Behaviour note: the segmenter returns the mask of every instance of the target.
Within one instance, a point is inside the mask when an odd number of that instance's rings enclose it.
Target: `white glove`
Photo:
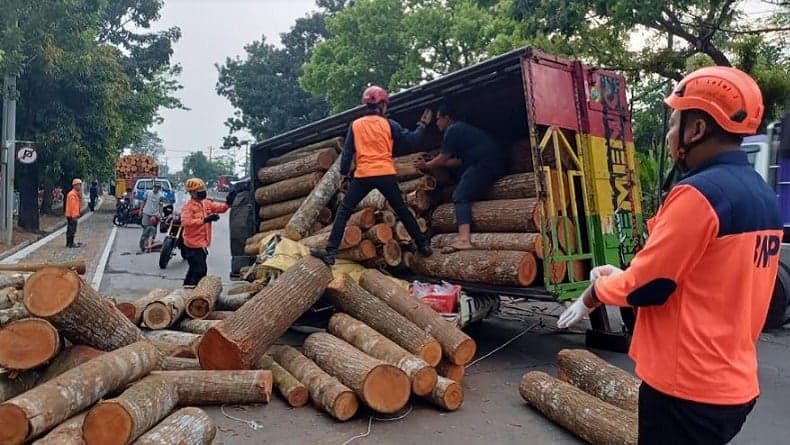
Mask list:
[[[612,276],[617,275],[623,273],[623,270],[615,266],[609,265],[601,265],[593,268],[590,273],[590,281],[595,281],[598,277]]]
[[[578,322],[595,309],[595,307],[587,307],[584,303],[584,299],[591,291],[593,285],[591,284],[574,303],[563,312],[560,316],[557,323],[557,328],[564,329]]]

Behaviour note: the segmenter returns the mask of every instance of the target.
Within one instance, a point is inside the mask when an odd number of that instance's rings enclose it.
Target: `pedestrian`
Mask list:
[[[91,212],[95,211],[95,207],[99,194],[98,180],[93,180],[91,185],[89,189],[89,208]]]
[[[67,220],[66,241],[66,248],[77,248],[82,247],[82,243],[75,243],[74,238],[76,233],[78,221],[80,217],[82,198],[82,182],[80,178],[74,178],[72,181],[72,188],[67,194],[65,205],[65,216]]]
[[[442,167],[448,168],[459,179],[453,194],[453,200],[458,233],[456,240],[444,249],[444,253],[474,248],[471,242],[472,202],[483,198],[495,181],[504,175],[507,169],[506,152],[488,133],[468,123],[457,120],[456,114],[448,104],[441,104],[437,111],[436,127],[444,134],[440,154],[428,162],[421,159],[416,161],[417,167],[422,170],[429,170]]]
[[[143,199],[142,210],[142,217],[141,224],[143,228],[143,232],[140,239],[139,244],[141,252],[145,252],[148,241],[153,235],[154,240],[156,236],[155,226],[153,231],[149,230],[149,226],[155,225],[161,215],[162,203],[164,199],[161,190],[161,184],[155,181],[151,190],[146,191]]]
[[[236,192],[232,191],[227,195],[225,203],[216,203],[207,198],[207,190],[204,181],[198,178],[191,178],[186,181],[186,189],[191,199],[184,204],[181,214],[181,222],[183,229],[183,243],[182,252],[189,265],[187,273],[183,283],[185,287],[194,287],[207,273],[207,262],[208,248],[211,244],[212,228],[211,224],[220,219],[219,214],[227,211],[235,198]]]
[[[666,137],[670,155],[681,175],[652,220],[648,222],[650,235],[643,249],[636,254],[626,271],[607,265],[594,268],[591,274],[592,285],[560,316],[558,327],[563,328],[575,323],[601,304],[636,307],[638,312],[629,354],[636,363],[636,373],[642,380],[639,395],[639,444],[726,444],[737,435],[759,396],[756,344],[765,321],[777,273],[783,225],[775,193],[753,169],[740,146],[743,136],[757,133],[764,112],[760,88],[750,76],[732,67],[701,68],[682,79],[665,102],[672,111]]]
[[[388,93],[382,87],[372,86],[363,91],[363,102],[366,107],[366,115],[352,122],[348,130],[341,156],[340,174],[344,176],[349,175],[352,159],[355,160],[356,167],[347,192],[339,207],[326,248],[314,248],[310,250],[311,255],[321,259],[327,264],[332,265],[343,236],[348,220],[359,202],[372,190],[377,190],[385,197],[416,243],[418,252],[425,256],[430,256],[432,252],[426,235],[422,233],[416,220],[405,204],[398,183],[393,157],[393,150],[401,148],[416,148],[422,140],[426,128],[432,121],[432,111],[425,110],[414,131],[405,130],[398,122],[385,118],[389,100]]]

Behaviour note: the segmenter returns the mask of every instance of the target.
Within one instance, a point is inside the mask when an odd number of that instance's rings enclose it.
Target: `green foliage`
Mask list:
[[[216,180],[219,175],[232,175],[235,167],[233,160],[227,156],[220,156],[210,161],[203,152],[199,151],[191,154],[183,159],[182,173],[189,177],[198,177],[206,181]]]
[[[138,143],[130,145],[128,148],[131,153],[144,154],[153,157],[156,162],[161,165],[161,157],[164,155],[165,151],[162,140],[156,132],[146,131],[141,139]]]
[[[642,193],[643,216],[647,218],[651,217],[655,214],[661,191],[661,181],[659,165],[659,152],[650,150],[652,151],[641,151],[636,153],[636,160]],[[666,170],[666,161],[663,165]]]

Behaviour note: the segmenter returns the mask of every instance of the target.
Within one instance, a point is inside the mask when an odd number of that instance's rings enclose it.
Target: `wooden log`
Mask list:
[[[376,210],[386,210],[388,206],[387,202],[383,194],[382,194],[377,190],[372,190],[364,199],[357,205],[356,210],[361,210],[365,208],[368,208]]]
[[[340,170],[341,157],[336,157],[331,166],[305,200],[294,214],[284,229],[285,236],[293,240],[299,240],[308,235],[312,226],[318,219],[320,211],[326,207],[339,188],[342,177]]]
[[[121,395],[116,398],[101,401],[87,413],[83,423],[83,437],[87,445],[104,445],[119,444],[124,445],[130,443],[167,416],[175,407],[179,401],[176,387],[172,381],[161,377],[152,375],[144,378],[126,389]]]
[[[156,367],[160,356],[155,346],[149,342],[140,341],[97,357],[64,373],[59,376],[20,395],[0,405],[0,443],[19,444],[37,437],[63,421],[92,405],[107,393],[138,379],[147,374]]]
[[[306,386],[314,403],[338,420],[345,421],[354,416],[358,409],[358,401],[353,391],[342,383],[335,377],[326,372],[314,362],[295,349],[289,346],[283,346],[275,350],[273,358],[278,363]]]
[[[67,420],[56,427],[45,436],[32,443],[35,445],[86,445],[83,439],[82,430],[83,423],[87,412],[83,412]]]
[[[361,241],[358,245],[347,249],[339,250],[336,256],[337,259],[342,259],[360,262],[371,259],[376,257],[376,247],[374,243],[366,239]]]
[[[523,375],[519,388],[519,392],[523,399],[547,417],[591,444],[636,444],[638,435],[637,414],[609,404],[571,385],[539,371],[532,371]]]
[[[221,294],[218,298],[217,307],[224,310],[228,311],[236,311],[251,299],[258,292],[246,292],[248,293],[230,294]]]
[[[517,199],[475,202],[472,206],[472,221],[471,230],[475,232],[540,232],[540,205],[537,199],[529,198],[527,199]],[[431,216],[431,228],[438,233],[456,232],[457,228],[455,220],[454,205],[450,204],[442,204],[437,207]]]
[[[176,388],[180,405],[243,404],[266,403],[270,402],[273,382],[272,372],[267,370],[213,371],[198,370],[194,371],[153,371],[150,375],[161,377],[168,381]]]
[[[449,411],[455,411],[462,405],[464,398],[464,392],[460,383],[445,377],[439,376],[436,384],[433,390],[427,398],[432,402],[442,408]]]
[[[294,321],[312,306],[321,296],[332,277],[331,270],[320,260],[307,256],[297,262],[243,306],[230,318],[222,320],[220,324],[209,329],[200,342],[198,353],[201,365],[205,369],[249,369],[268,347],[286,331]]]
[[[39,379],[41,373],[37,370],[31,370],[18,374],[12,378],[6,373],[0,374],[0,402],[3,402],[27,391],[34,387]],[[2,437],[2,433],[0,433],[0,437]]]
[[[294,214],[288,214],[281,216],[266,220],[260,222],[259,227],[259,231],[262,232],[270,231],[274,230],[283,229]]]
[[[7,309],[12,307],[16,304],[21,302],[21,291],[20,291],[13,287],[5,287],[0,289],[0,310]]]
[[[64,373],[69,370],[81,365],[103,354],[103,351],[83,345],[73,345],[60,352],[41,374],[37,382],[39,385],[47,382]]]
[[[454,325],[448,322],[428,305],[410,296],[408,290],[400,287],[388,277],[378,271],[368,270],[362,273],[359,283],[361,287],[382,300],[400,314],[431,335],[441,344],[443,353],[447,360],[460,365],[464,365],[470,362],[474,356],[476,349],[475,341]]]
[[[143,338],[141,331],[121,312],[115,306],[110,304],[86,283],[75,273],[67,269],[54,267],[40,269],[27,280],[24,291],[24,305],[32,315],[45,319],[54,325],[60,333],[75,344],[83,344],[107,351],[113,350],[137,342]]]
[[[393,239],[393,232],[391,227],[385,223],[380,223],[375,225],[369,229],[363,234],[365,238],[378,244],[385,244]]]
[[[25,279],[24,275],[20,274],[0,274],[0,288],[5,288],[9,287],[17,289],[23,289],[25,283]]]
[[[402,262],[402,249],[397,241],[392,240],[388,242],[381,246],[377,247],[377,256],[382,259],[386,265],[391,267],[395,267],[399,266]]]
[[[541,238],[541,233],[471,233],[471,242],[476,250],[509,250],[529,252],[536,252],[536,248],[541,246],[540,240]],[[457,234],[436,234],[431,239],[431,243],[434,248],[439,249],[449,246],[456,240]]]
[[[413,160],[407,160],[396,160],[395,163],[396,174],[399,180],[406,180],[419,177],[425,174],[417,168]]]
[[[7,309],[0,310],[0,326],[4,326],[15,321],[30,317],[30,314],[23,304],[15,304],[15,305]]]
[[[278,391],[291,407],[299,407],[303,406],[308,402],[309,394],[307,388],[287,370],[275,361],[272,356],[265,354],[256,362],[255,368],[270,370],[272,373],[274,383],[277,387]]]
[[[344,313],[336,313],[329,320],[328,331],[337,337],[351,344],[361,351],[373,357],[395,366],[402,370],[410,379],[412,392],[419,396],[430,395],[437,383],[437,373],[429,364],[422,359],[410,353],[380,333],[358,320]]]
[[[304,197],[316,186],[322,175],[320,172],[314,172],[282,181],[257,188],[254,194],[256,204],[263,205],[290,200],[300,197]]]
[[[218,276],[206,276],[199,281],[195,288],[188,292],[186,300],[185,310],[188,316],[194,319],[201,319],[206,317],[214,308],[216,304],[217,298],[222,291],[222,279]]]
[[[314,151],[329,148],[333,148],[339,153],[341,152],[343,145],[343,138],[339,137],[295,149],[277,157],[268,160],[266,166],[278,165],[301,158]]]
[[[338,153],[333,149],[324,149],[307,155],[289,162],[277,165],[263,167],[258,170],[257,175],[259,182],[265,185],[304,175],[309,173],[328,170],[338,157]]]
[[[507,175],[501,178],[492,185],[485,197],[484,200],[495,200],[529,198],[535,198],[538,196],[536,188],[536,178],[534,172]],[[570,202],[570,186],[567,176],[563,174],[559,174],[556,170],[551,170],[550,178],[552,189],[552,198],[556,209],[564,209]]]
[[[304,343],[304,353],[324,370],[338,377],[344,384],[353,389],[359,398],[369,407],[378,412],[389,414],[397,412],[407,404],[411,390],[411,386],[408,376],[399,368],[369,356],[360,351],[348,343],[336,337],[326,333],[316,332],[307,337]]]
[[[4,264],[0,264],[0,271],[36,272],[43,269],[53,267],[71,270],[81,275],[84,275],[86,271],[86,264],[84,260],[77,260],[73,261],[70,261],[58,263],[26,263]]]
[[[301,205],[307,198],[306,196],[285,201],[263,205],[259,208],[259,217],[265,220],[288,214],[292,214],[298,210]]]
[[[434,190],[437,185],[436,179],[432,176],[425,175],[421,177],[399,183],[399,187],[402,193],[409,193],[417,190],[430,191]]]
[[[205,320],[223,320],[231,316],[234,312],[235,311],[211,311],[205,318]]]
[[[425,191],[421,190],[416,190],[411,192],[406,195],[406,202],[410,208],[417,210],[421,213],[425,212],[430,209],[432,205],[432,201],[429,193]]]
[[[148,304],[161,299],[167,295],[170,291],[166,289],[161,289],[157,288],[150,291],[144,296],[131,302],[122,302],[117,305],[118,309],[132,321],[135,325],[139,325],[142,318],[143,311],[144,311]]]
[[[133,445],[209,445],[213,442],[216,435],[216,426],[210,417],[201,409],[194,407],[180,408],[160,422],[160,423],[138,438]]]
[[[193,319],[184,319],[178,323],[177,327],[180,331],[197,334],[203,334],[208,331],[210,327],[218,325],[221,320]]]
[[[259,232],[261,233],[256,233],[251,236],[245,240],[245,244],[248,245],[252,244],[256,245],[265,237],[270,233],[264,232]]]
[[[194,358],[170,357],[163,357],[160,365],[159,369],[165,371],[195,370],[201,370],[200,365],[198,360]]]
[[[438,364],[436,368],[437,372],[439,375],[454,381],[461,383],[465,375],[465,365],[458,365],[445,360],[444,360]]]
[[[340,249],[346,249],[359,245],[362,240],[363,234],[360,228],[354,225],[347,225],[344,232],[343,238],[341,242]],[[301,239],[300,242],[307,247],[325,247],[330,236],[329,232],[318,233],[318,234]]]
[[[35,318],[25,318],[6,325],[0,330],[0,367],[6,368],[14,373],[35,368],[49,362],[59,353],[62,346],[58,331],[46,320]]]
[[[417,217],[416,220],[420,231],[424,233],[428,231],[429,228],[428,223],[426,219],[421,217]]]
[[[430,365],[435,366],[441,358],[442,353],[440,344],[430,335],[360,286],[348,274],[343,274],[331,282],[327,288],[328,296],[335,307],[357,319],[379,332],[402,347],[409,352],[420,357]]]
[[[509,286],[520,286],[525,287],[533,284],[537,276],[537,264],[534,254],[527,252],[496,250],[465,250],[446,254],[435,252],[430,258],[418,255],[411,256],[408,266],[414,272],[431,277]]]
[[[628,411],[637,412],[638,408],[638,403],[640,380],[624,370],[612,365],[591,352],[583,349],[563,349],[558,354],[558,378],[610,404]]]
[[[145,338],[157,344],[165,344],[188,349],[193,351],[196,350],[197,345],[201,338],[201,335],[197,334],[172,330],[158,330],[154,331],[145,331],[144,334]],[[187,358],[194,358],[192,356]]]
[[[174,325],[183,316],[186,303],[186,298],[189,290],[181,288],[173,289],[163,297],[147,305],[142,314],[142,321],[144,325],[150,329],[165,329]]]
[[[404,244],[409,244],[412,242],[412,238],[402,221],[398,221],[394,227],[394,239],[398,241],[399,243]]]
[[[238,285],[230,289],[225,293],[228,295],[234,295],[247,293],[250,294],[254,294],[258,292],[264,288],[265,284],[258,281],[253,281],[255,282],[246,283]]]
[[[390,226],[390,227],[394,227],[397,222],[397,218],[393,212],[388,210],[381,210],[375,212],[376,222],[380,223],[384,223]]]

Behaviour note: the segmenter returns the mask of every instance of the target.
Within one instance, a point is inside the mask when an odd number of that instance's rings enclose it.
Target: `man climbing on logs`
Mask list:
[[[429,170],[442,167],[449,168],[459,179],[453,195],[456,223],[458,227],[457,239],[442,250],[446,253],[474,248],[471,242],[472,202],[483,197],[494,182],[505,174],[507,169],[506,152],[491,136],[482,130],[465,122],[456,120],[456,112],[447,104],[441,104],[437,111],[436,126],[444,135],[440,154],[428,162],[420,159],[415,162],[419,170]]]
[[[743,136],[757,133],[763,114],[763,99],[758,85],[750,76],[734,68],[717,66],[699,69],[683,78],[665,102],[672,109],[667,137],[670,154],[682,177],[669,192],[657,214],[648,224],[650,235],[644,248],[637,253],[626,271],[607,265],[591,270],[592,285],[559,317],[559,329],[577,322],[601,304],[639,308],[630,353],[642,382],[639,392],[639,444],[725,444],[740,431],[759,394],[756,344],[765,320],[777,273],[783,225],[775,194],[751,166],[740,146]]]
[[[66,239],[66,248],[78,248],[83,246],[80,242],[74,243],[74,238],[76,233],[78,221],[80,217],[82,198],[82,180],[79,178],[74,178],[72,182],[72,190],[68,192],[65,202],[65,216],[67,220]]]
[[[186,189],[192,198],[182,207],[181,220],[183,228],[183,245],[182,251],[189,266],[183,283],[185,287],[194,287],[201,279],[207,275],[207,249],[211,243],[212,229],[211,223],[219,220],[219,214],[224,213],[228,210],[236,195],[235,191],[229,192],[224,203],[216,203],[207,198],[207,191],[204,181],[198,178],[191,178],[186,181]]]
[[[349,218],[357,205],[370,191],[377,189],[389,203],[397,215],[403,222],[410,236],[415,240],[419,254],[429,257],[432,253],[427,237],[420,229],[418,223],[404,202],[398,183],[393,157],[393,150],[405,146],[415,148],[422,142],[425,129],[431,122],[433,117],[432,111],[425,110],[418,124],[418,128],[412,131],[403,128],[398,122],[385,118],[389,100],[388,93],[382,87],[372,86],[364,91],[362,100],[366,107],[366,115],[352,122],[347,133],[341,160],[340,172],[344,177],[349,174],[352,159],[356,160],[356,168],[348,190],[338,210],[326,248],[313,248],[310,252],[312,256],[322,259],[326,263],[332,266]]]

